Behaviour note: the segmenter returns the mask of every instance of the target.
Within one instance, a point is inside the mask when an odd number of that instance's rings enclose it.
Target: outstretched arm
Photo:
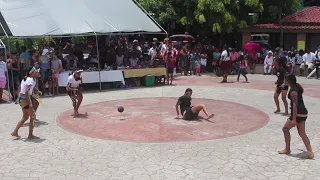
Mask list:
[[[176,111],[178,118],[180,114],[179,111],[179,107],[181,103],[181,101],[179,101],[177,102],[175,108],[176,106]]]

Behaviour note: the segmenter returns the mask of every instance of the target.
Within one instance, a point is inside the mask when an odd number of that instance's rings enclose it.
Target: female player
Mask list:
[[[82,81],[81,72],[84,70],[78,70],[73,73],[69,75],[68,80],[68,84],[66,88],[67,91],[72,101],[74,109],[74,113],[75,115],[79,114],[78,110],[81,104],[83,98],[81,86],[82,85]]]
[[[182,115],[184,120],[194,120],[199,119],[199,117],[198,115],[200,111],[203,111],[207,117],[205,120],[209,120],[210,119],[215,115],[213,114],[212,114],[209,116],[206,106],[202,104],[194,105],[196,106],[191,106],[191,101],[192,89],[188,88],[187,90],[186,88],[185,94],[179,98],[176,104],[177,119],[178,118],[179,118],[181,112],[181,116]],[[179,112],[179,105],[180,106],[180,114]]]
[[[39,139],[39,137],[33,135],[34,123],[34,122],[36,118],[36,111],[35,107],[36,108],[40,105],[35,103],[37,102],[32,95],[35,89],[36,84],[35,80],[39,71],[39,70],[32,66],[31,66],[27,69],[26,73],[26,77],[21,81],[20,90],[19,103],[22,109],[23,115],[22,119],[19,121],[15,129],[11,134],[12,136],[19,137],[18,132],[20,128],[29,118],[30,116],[29,134],[28,138],[31,139]],[[43,93],[39,91],[39,95]]]
[[[305,122],[308,116],[308,111],[305,106],[304,104],[303,95],[304,90],[300,84],[298,84],[296,78],[294,74],[290,74],[285,77],[285,82],[289,87],[290,85],[290,90],[288,96],[290,100],[290,104],[291,114],[290,118],[287,120],[282,129],[284,133],[286,148],[278,153],[283,154],[289,154],[290,152],[290,142],[291,138],[290,133],[290,129],[295,126],[297,126],[298,133],[303,141],[305,145],[308,152],[307,153],[306,158],[308,159],[312,159],[314,158],[314,154],[308,137],[306,134],[305,129]]]
[[[274,94],[274,99],[276,106],[277,110],[273,113],[278,113],[282,112],[280,110],[279,99],[278,99],[281,93],[282,100],[284,104],[285,108],[285,112],[284,115],[288,115],[288,103],[286,98],[288,90],[288,86],[284,84],[284,81],[285,75],[287,72],[285,68],[286,68],[286,63],[284,62],[278,61],[278,59],[277,58],[274,64],[276,71],[276,75],[278,79],[276,83],[276,86]]]

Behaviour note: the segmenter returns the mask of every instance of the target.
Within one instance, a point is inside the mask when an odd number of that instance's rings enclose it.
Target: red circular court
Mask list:
[[[175,105],[178,98],[171,98],[163,97],[161,98],[142,98],[107,101],[80,107],[80,115],[73,117],[73,110],[69,110],[62,113],[58,116],[57,121],[60,127],[71,132],[90,137],[110,140],[140,142],[168,142],[191,141],[196,141],[209,140],[230,137],[248,133],[256,130],[262,127],[268,123],[269,119],[268,115],[258,109],[241,104],[223,101],[208,99],[193,99],[191,104],[204,104],[207,106],[209,113],[214,113],[215,117],[211,119],[214,123],[204,121],[187,121],[180,119],[176,119]],[[117,111],[117,106],[123,106],[125,110],[122,114]],[[204,112],[200,112],[199,116],[204,116]]]

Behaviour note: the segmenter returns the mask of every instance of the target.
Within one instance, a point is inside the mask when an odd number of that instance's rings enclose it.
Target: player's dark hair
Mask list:
[[[23,79],[25,82],[28,76],[29,78],[30,76],[30,72],[34,67],[35,66],[31,66],[26,69],[26,73]]]
[[[292,73],[291,74],[287,74],[285,77],[286,81],[290,83],[291,85],[296,86],[301,93],[305,92],[304,91],[303,87],[298,83],[297,82],[296,76]]]
[[[185,93],[190,92],[192,92],[192,89],[191,88],[187,88],[185,91]]]

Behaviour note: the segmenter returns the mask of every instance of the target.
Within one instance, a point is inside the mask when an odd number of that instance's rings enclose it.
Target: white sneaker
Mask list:
[[[49,93],[49,97],[52,97],[52,95],[53,94]]]

